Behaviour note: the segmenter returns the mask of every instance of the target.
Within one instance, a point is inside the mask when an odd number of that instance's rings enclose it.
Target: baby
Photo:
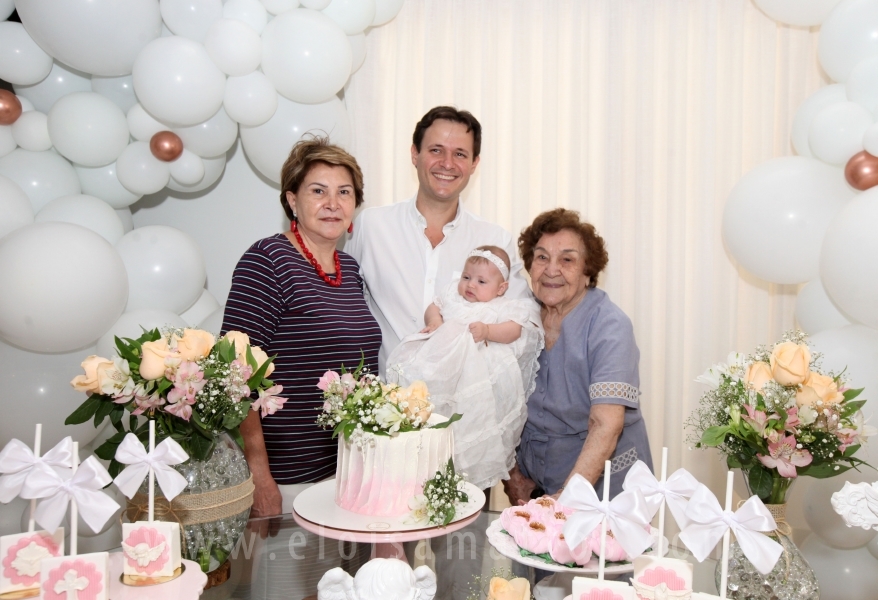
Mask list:
[[[543,345],[543,336],[537,304],[530,298],[518,299],[505,298],[510,267],[509,257],[503,249],[493,246],[482,246],[469,253],[459,282],[452,282],[425,311],[425,327],[419,333],[406,337],[387,359],[388,371],[397,373],[401,386],[419,379],[427,383],[436,414],[450,416],[457,411],[464,419],[454,424],[456,469],[467,473],[469,481],[484,490],[505,477],[514,464],[514,452],[527,416],[525,403],[532,390],[537,366],[537,357]]]

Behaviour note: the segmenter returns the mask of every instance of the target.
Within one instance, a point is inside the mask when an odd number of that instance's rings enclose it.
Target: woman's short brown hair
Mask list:
[[[281,187],[280,198],[281,204],[288,218],[294,221],[294,214],[286,198],[286,192],[297,193],[300,186],[312,168],[319,163],[345,167],[350,174],[353,181],[356,202],[355,206],[359,207],[364,201],[363,185],[363,174],[355,158],[341,147],[330,143],[329,138],[315,135],[298,141],[293,147],[281,170]]]
[[[596,288],[598,275],[606,266],[608,262],[608,256],[603,238],[597,232],[593,225],[587,222],[581,221],[579,212],[562,208],[557,208],[540,214],[534,219],[532,224],[523,230],[518,240],[519,252],[526,270],[530,271],[534,255],[534,250],[540,239],[547,234],[554,234],[564,230],[569,230],[580,236],[585,248],[585,261],[584,274],[589,277],[589,287]]]

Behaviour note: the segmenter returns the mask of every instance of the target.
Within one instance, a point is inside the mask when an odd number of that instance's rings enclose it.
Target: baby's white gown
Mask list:
[[[391,353],[387,362],[387,379],[405,386],[418,379],[427,383],[435,413],[446,416],[459,412],[464,417],[453,425],[455,450],[454,457],[456,471],[467,473],[467,480],[481,489],[487,489],[505,477],[515,463],[515,451],[527,416],[526,401],[532,392],[538,367],[538,355],[545,342],[538,306],[534,300],[497,298],[488,302],[470,303],[458,294],[456,280],[434,301],[440,309],[445,323],[432,333],[408,335]],[[512,344],[475,342],[468,328],[469,324],[477,321],[492,324],[514,321],[522,326],[522,335]]]

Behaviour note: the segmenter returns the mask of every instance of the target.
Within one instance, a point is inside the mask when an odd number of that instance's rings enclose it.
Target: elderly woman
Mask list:
[[[592,225],[581,221],[577,212],[561,208],[540,214],[522,233],[518,242],[521,256],[531,278],[534,295],[540,303],[546,346],[540,357],[535,390],[528,400],[528,417],[517,454],[517,463],[504,487],[513,505],[526,502],[532,494],[547,493],[557,496],[572,476],[579,473],[600,490],[605,461],[611,459],[611,498],[619,493],[627,470],[638,459],[652,466],[646,428],[641,415],[638,366],[639,354],[630,320],[596,285],[598,276],[609,261],[604,243]]]
[[[245,441],[245,454],[256,484],[251,517],[268,516],[291,512],[294,496],[309,484],[329,478],[335,473],[338,443],[316,425],[317,409],[324,403],[316,382],[325,371],[355,367],[364,356],[366,366],[375,373],[382,332],[366,304],[358,265],[352,257],[335,249],[338,241],[351,226],[354,209],[363,202],[363,176],[355,158],[323,137],[298,141],[283,166],[280,201],[291,222],[290,231],[259,240],[246,251],[235,269],[221,330],[240,330],[270,355],[276,355],[273,382],[282,385],[286,403],[275,413],[262,418],[252,411],[239,428]]]

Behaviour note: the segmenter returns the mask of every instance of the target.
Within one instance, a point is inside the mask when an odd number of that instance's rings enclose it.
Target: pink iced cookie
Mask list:
[[[564,564],[574,563],[580,565],[584,565],[592,558],[592,552],[587,540],[583,541],[574,549],[570,548],[562,532],[557,532],[550,542],[550,546],[549,553],[553,560],[559,563]]]

